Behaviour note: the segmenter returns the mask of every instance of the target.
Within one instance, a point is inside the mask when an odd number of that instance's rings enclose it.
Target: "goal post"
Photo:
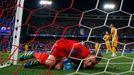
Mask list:
[[[10,62],[14,65],[15,65],[17,64],[17,60],[19,48],[20,41],[20,37],[22,22],[23,8],[24,4],[24,0],[17,0],[16,10],[17,8],[15,15],[15,23],[13,31],[13,37],[11,51],[11,57]]]

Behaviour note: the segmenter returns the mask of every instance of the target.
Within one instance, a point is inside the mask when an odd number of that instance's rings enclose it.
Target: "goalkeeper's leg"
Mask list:
[[[22,61],[33,58],[34,51],[30,51],[26,53],[21,55],[19,58],[20,61]]]

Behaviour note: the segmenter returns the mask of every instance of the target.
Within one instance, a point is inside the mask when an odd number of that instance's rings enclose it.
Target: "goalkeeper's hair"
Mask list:
[[[89,54],[94,55],[96,56],[96,60],[99,62],[100,62],[103,56],[102,53],[98,52],[98,53],[95,51],[94,51]]]

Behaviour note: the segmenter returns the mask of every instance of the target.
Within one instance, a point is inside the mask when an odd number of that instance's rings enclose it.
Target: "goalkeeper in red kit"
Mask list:
[[[54,44],[51,50],[51,53],[49,55],[45,53],[31,52],[30,54],[29,52],[26,54],[20,56],[20,60],[22,61],[30,58],[34,58],[36,59],[35,63],[34,61],[27,62],[24,66],[25,67],[31,67],[37,65],[52,66],[53,66],[57,69],[62,69],[63,65],[63,63],[64,59],[69,58],[70,58],[70,60],[73,60],[73,61],[76,65],[78,62],[75,62],[71,57],[80,59],[84,60],[82,66],[84,68],[91,68],[95,67],[96,63],[97,65],[98,63],[101,59],[102,55],[100,54],[98,54],[100,58],[96,57],[96,53],[93,52],[93,53],[90,52],[88,48],[84,45],[83,45],[80,43],[74,40],[64,39],[66,38],[62,38],[58,40],[54,43]],[[31,66],[28,65],[31,64]],[[32,64],[33,63],[35,64]]]

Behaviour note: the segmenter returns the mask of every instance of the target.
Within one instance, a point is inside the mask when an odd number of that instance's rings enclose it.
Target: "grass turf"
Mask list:
[[[94,74],[99,73],[96,75],[112,75],[123,73],[122,75],[134,75],[134,67],[132,67],[132,64],[134,56],[133,53],[124,53],[123,57],[118,57],[121,56],[121,53],[116,54],[118,55],[118,56],[114,58],[110,59],[111,57],[111,53],[107,53],[109,54],[104,54],[104,58],[105,58],[107,59],[102,59],[100,63],[96,65],[97,66],[93,69],[79,69],[78,73],[72,74],[75,75],[86,75],[83,73],[90,74]],[[24,68],[20,66],[22,65],[11,65],[11,66],[4,68],[0,69],[0,75],[63,75],[73,73],[77,71],[76,69],[70,71],[60,70],[56,70],[54,69],[50,70],[50,73],[52,74],[47,74],[45,73],[49,70],[43,67],[44,66],[39,66],[31,68]],[[2,58],[7,58],[9,54],[10,53],[1,53],[0,60],[2,60]],[[107,63],[110,58],[109,64],[108,62],[108,66]],[[122,72],[126,72],[127,73],[124,73]],[[128,70],[130,72],[127,72]],[[19,55],[21,54],[20,52]],[[106,67],[107,64],[107,69]],[[127,57],[124,57],[125,56]],[[129,57],[131,58],[128,58]],[[104,72],[105,71],[107,72]]]

